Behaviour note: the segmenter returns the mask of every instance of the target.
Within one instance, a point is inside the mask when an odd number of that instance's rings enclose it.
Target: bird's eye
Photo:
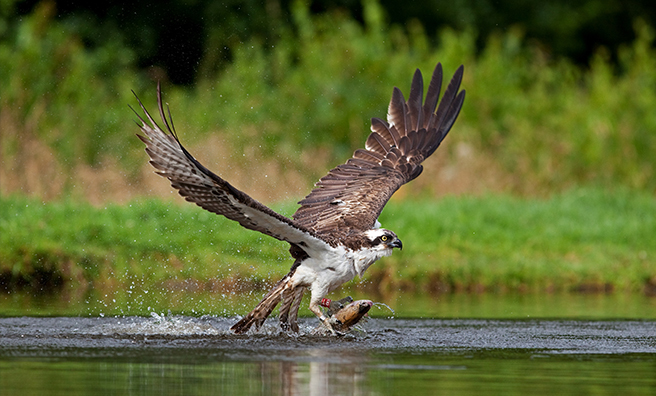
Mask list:
[[[385,236],[381,236],[381,240],[384,242],[388,240],[388,237],[384,235]]]

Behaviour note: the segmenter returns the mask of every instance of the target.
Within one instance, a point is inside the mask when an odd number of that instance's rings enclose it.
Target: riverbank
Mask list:
[[[520,198],[504,195],[472,196],[451,196],[437,199],[391,201],[381,216],[382,226],[396,231],[404,243],[404,250],[378,262],[367,271],[363,287],[372,293],[388,293],[396,291],[457,292],[513,291],[548,292],[571,291],[596,292],[628,291],[653,294],[656,289],[656,246],[652,243],[656,230],[656,200],[649,194],[624,190],[575,189],[546,199]],[[199,289],[229,291],[262,290],[287,272],[291,263],[285,244],[241,228],[237,224],[188,204],[149,199],[137,200],[129,204],[98,207],[74,201],[43,202],[19,196],[0,197],[0,287],[5,290],[32,289],[121,287],[134,280],[173,289],[192,286]],[[279,212],[291,216],[296,206],[292,204],[274,205]]]

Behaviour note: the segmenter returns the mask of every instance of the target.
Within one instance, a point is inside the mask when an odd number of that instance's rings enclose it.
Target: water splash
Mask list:
[[[375,302],[374,301],[373,306],[383,306],[386,308],[392,313],[392,317],[396,316],[395,315],[395,311],[388,305],[384,303],[380,302]]]
[[[218,335],[226,333],[227,329],[223,330],[212,320],[174,315],[170,312],[167,314],[151,311],[150,318],[137,318],[139,317],[125,318],[115,323],[104,327],[103,333],[140,335],[151,336],[155,335],[162,336],[197,336]]]

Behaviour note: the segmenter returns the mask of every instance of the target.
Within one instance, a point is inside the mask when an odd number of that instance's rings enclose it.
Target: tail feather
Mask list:
[[[230,330],[237,334],[241,334],[245,333],[254,325],[258,330],[277,305],[282,300],[283,294],[291,277],[289,273],[274,286],[254,309],[238,322],[231,327]]]

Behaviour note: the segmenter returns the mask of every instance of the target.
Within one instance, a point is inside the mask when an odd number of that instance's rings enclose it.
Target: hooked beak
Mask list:
[[[399,248],[401,251],[403,247],[402,241],[399,239],[397,238],[389,244],[388,247],[393,248]]]

